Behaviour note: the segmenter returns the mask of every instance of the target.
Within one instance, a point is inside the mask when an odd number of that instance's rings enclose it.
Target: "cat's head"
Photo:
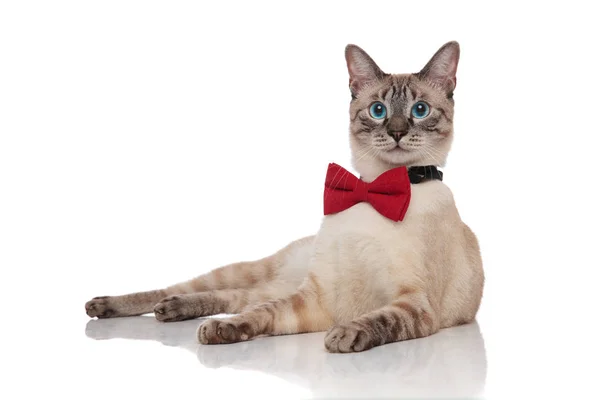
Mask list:
[[[428,165],[442,166],[446,160],[453,137],[453,121],[454,108],[453,93],[456,83],[456,73],[459,56],[459,46],[457,42],[449,42],[440,48],[420,72],[412,74],[388,74],[383,72],[366,52],[357,46],[348,44],[345,54],[350,78],[350,88],[352,96],[350,107],[350,137],[353,165],[362,176],[371,179],[388,169],[399,166]]]

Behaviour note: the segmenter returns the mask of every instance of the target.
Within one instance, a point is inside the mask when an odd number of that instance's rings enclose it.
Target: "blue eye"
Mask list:
[[[369,111],[372,118],[377,119],[382,119],[386,117],[387,113],[387,112],[386,108],[384,104],[380,102],[374,102],[370,107]]]
[[[420,119],[425,118],[428,114],[429,116],[430,109],[428,104],[424,102],[420,101],[413,105],[411,112],[413,117]]]

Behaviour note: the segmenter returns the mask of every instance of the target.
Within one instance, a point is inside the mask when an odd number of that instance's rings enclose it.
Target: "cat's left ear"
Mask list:
[[[449,95],[452,93],[456,85],[456,75],[460,52],[459,42],[451,41],[442,46],[435,54],[427,64],[418,74],[419,78],[427,80],[446,91]]]

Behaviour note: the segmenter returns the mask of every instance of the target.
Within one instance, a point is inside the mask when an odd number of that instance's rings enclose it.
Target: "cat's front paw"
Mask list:
[[[196,316],[193,312],[189,303],[182,296],[174,295],[165,298],[155,305],[154,310],[156,319],[163,322],[170,322],[186,320],[195,318]]]
[[[372,334],[358,325],[350,323],[350,324],[334,326],[327,333],[325,337],[325,346],[328,351],[334,353],[347,353],[364,351],[374,347]]]
[[[239,342],[248,340],[251,336],[249,329],[250,327],[248,323],[241,323],[228,320],[209,319],[200,325],[197,332],[198,341],[203,344],[222,344]]]
[[[108,318],[116,316],[116,312],[111,303],[111,297],[107,296],[99,296],[101,297],[96,297],[89,301],[85,304],[86,314],[91,318],[95,317],[100,318]]]

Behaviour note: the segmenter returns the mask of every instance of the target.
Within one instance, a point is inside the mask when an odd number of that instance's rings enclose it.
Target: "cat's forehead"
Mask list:
[[[414,74],[390,74],[364,90],[354,103],[354,107],[365,107],[376,101],[382,101],[390,105],[397,109],[408,106],[417,101],[423,100],[435,103],[444,103],[448,100],[444,93],[427,82],[421,79]]]

